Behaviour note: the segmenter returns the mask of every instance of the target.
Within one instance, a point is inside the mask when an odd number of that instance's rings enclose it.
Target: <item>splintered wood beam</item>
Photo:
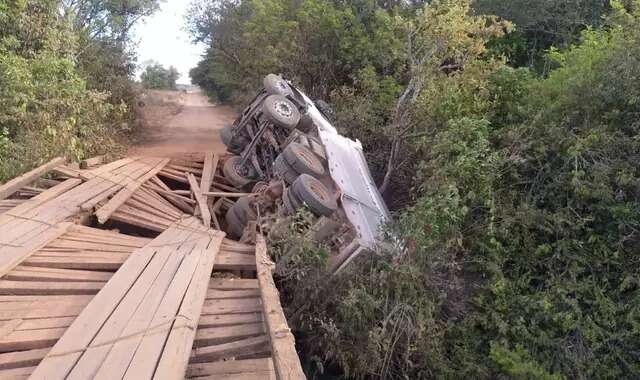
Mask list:
[[[272,277],[275,265],[268,256],[266,243],[263,235],[258,235],[256,243],[256,253],[255,258],[256,262],[258,282],[260,286],[262,303],[265,320],[270,340],[272,355],[278,380],[291,379],[304,379],[306,378],[302,369],[299,358],[295,348],[295,339],[288,326],[282,307],[280,303],[279,294]]]
[[[171,159],[164,159],[154,166],[148,172],[138,179],[130,182],[95,213],[99,222],[103,224],[110,218],[112,214],[130,198],[131,198],[140,187],[159,172]]]
[[[23,187],[37,180],[42,175],[56,167],[64,164],[65,160],[63,157],[58,157],[41,166],[30,171],[0,186],[0,200],[4,199],[21,189]]]
[[[216,171],[219,159],[218,155],[211,152],[206,152],[205,157],[204,166],[201,179],[201,191],[205,192],[209,191],[213,182],[214,175]]]
[[[190,173],[188,173],[187,177],[191,187],[191,189],[195,197],[198,204],[203,223],[208,229],[211,224],[211,215],[207,203],[206,198],[202,194],[199,187],[196,179],[194,175]]]

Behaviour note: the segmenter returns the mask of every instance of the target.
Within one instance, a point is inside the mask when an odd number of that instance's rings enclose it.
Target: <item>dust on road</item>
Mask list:
[[[138,134],[136,143],[130,150],[129,155],[156,155],[167,156],[178,153],[212,151],[219,153],[225,153],[225,147],[220,140],[219,131],[224,125],[232,123],[236,116],[236,112],[230,107],[211,104],[202,92],[187,93],[163,91],[155,91],[147,94],[143,100],[144,105],[141,109],[143,125]]]

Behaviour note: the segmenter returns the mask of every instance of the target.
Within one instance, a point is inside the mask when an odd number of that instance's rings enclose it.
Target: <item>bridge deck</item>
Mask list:
[[[0,211],[0,378],[23,379],[158,378],[299,379],[304,377],[271,275],[272,264],[268,258],[264,241],[260,236],[256,246],[225,239],[223,232],[205,226],[200,209],[201,203],[215,201],[192,196],[179,186],[194,179],[206,189],[231,191],[212,165],[211,156],[193,154],[177,158],[128,158],[87,170],[65,167],[46,167],[58,174],[59,181],[47,179],[53,187],[19,193],[20,187],[0,190],[13,195],[13,199],[0,199],[14,206]],[[216,207],[224,208],[228,200],[220,198]],[[214,224],[216,208],[212,208]]]

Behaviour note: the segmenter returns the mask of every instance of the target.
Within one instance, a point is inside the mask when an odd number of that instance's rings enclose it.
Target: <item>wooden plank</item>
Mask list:
[[[213,315],[202,315],[198,322],[198,328],[218,327],[238,325],[255,323],[259,323],[263,321],[262,313],[258,312],[253,313],[237,314]]]
[[[14,296],[0,296],[0,310],[2,310],[2,305],[6,303],[17,302],[25,302],[34,301],[39,303],[46,302],[53,302],[57,301],[70,302],[85,302],[87,303],[94,297],[90,295],[30,295],[32,296],[24,295],[16,295]]]
[[[250,279],[228,278],[212,278],[209,283],[209,289],[232,290],[259,289],[259,284],[257,279]]]
[[[200,187],[203,192],[208,192],[210,189],[213,182],[213,178],[218,164],[219,156],[211,152],[206,152],[205,155],[204,168],[202,172],[201,182]]]
[[[61,328],[65,328],[71,325],[75,317],[59,317],[55,318],[47,318],[37,319],[25,320],[19,325],[18,330],[35,330],[42,329]]]
[[[152,326],[159,326],[167,324],[172,327],[175,322],[175,318],[197,268],[203,258],[202,251],[206,248],[210,241],[209,239],[201,240],[191,250],[184,259],[162,301],[155,314],[151,323]],[[155,372],[156,366],[161,357],[164,346],[170,333],[169,329],[167,328],[159,331],[149,332],[145,334],[126,371],[124,379],[132,379],[151,378]]]
[[[232,253],[222,252],[218,257],[215,264],[215,269],[221,271],[225,270],[230,271],[241,271],[246,270],[255,271],[256,269],[255,259],[253,255],[242,254],[236,253]]]
[[[86,307],[53,348],[48,356],[41,362],[32,375],[32,379],[64,379],[96,335],[152,259],[156,251],[152,246],[171,243],[176,232],[173,228],[160,235],[146,246],[134,252],[130,257],[114,275],[111,279]]]
[[[208,288],[208,283],[216,258],[225,235],[223,232],[213,232],[209,245],[202,251],[199,265],[190,283],[178,312],[178,316],[174,322],[155,373],[166,379],[183,377],[187,367],[191,350],[196,335],[197,321],[201,314]]]
[[[64,334],[66,328],[53,328],[49,329],[27,330],[17,330],[0,339],[0,352],[5,352],[25,350],[44,348],[53,346],[58,339]]]
[[[105,160],[105,155],[101,155],[97,156],[82,160],[80,163],[80,168],[82,169],[86,169],[103,164]]]
[[[103,282],[51,282],[29,281],[18,281],[0,280],[0,294],[5,295],[19,295],[23,294],[27,295],[44,294],[60,295],[71,294],[94,294],[98,293],[105,283]]]
[[[196,377],[218,375],[238,374],[256,372],[274,372],[274,367],[271,358],[260,358],[258,359],[232,360],[209,363],[195,363],[188,366],[186,377]]]
[[[11,252],[8,252],[0,256],[0,277],[2,277],[39,249],[43,247],[65,233],[72,224],[70,223],[60,223],[59,225],[47,228],[42,232],[30,239],[26,243],[11,250]]]
[[[192,192],[193,192],[199,207],[204,225],[209,228],[211,224],[211,215],[209,211],[206,199],[202,194],[196,179],[190,172],[187,177],[191,187]]]
[[[10,320],[18,318],[25,319],[32,319],[49,318],[78,316],[87,304],[66,304],[55,307],[43,308],[32,308],[24,310],[18,310],[20,311],[12,310],[8,311],[0,310],[0,320]]]
[[[278,379],[304,379],[306,378],[302,369],[299,358],[295,348],[295,339],[289,328],[282,308],[280,303],[279,294],[273,280],[273,271],[275,266],[267,254],[267,247],[263,235],[258,235],[256,243],[256,257],[257,275],[262,295],[263,310],[270,339],[272,355]]]
[[[93,270],[114,271],[118,270],[125,261],[125,257],[121,256],[109,258],[64,257],[48,257],[32,256],[21,264],[25,266],[58,268],[65,269]]]
[[[0,200],[3,200],[17,191],[21,188],[35,181],[42,175],[54,168],[63,164],[66,160],[62,157],[58,157],[22,175],[11,180],[0,186]]]
[[[104,224],[117,209],[122,205],[146,182],[157,174],[169,161],[169,159],[163,159],[158,164],[151,168],[146,174],[134,181],[130,182],[114,196],[103,206],[95,213],[100,223]]]
[[[80,170],[73,168],[69,166],[62,165],[51,169],[57,176],[70,179],[72,178],[77,179],[81,178],[81,174]]]
[[[16,368],[4,370],[0,370],[0,378],[6,380],[15,380],[28,379],[30,375],[33,371],[35,367],[19,367],[21,368]]]
[[[225,299],[223,300],[206,300],[202,312],[203,315],[233,314],[243,313],[249,313],[258,311],[262,311],[262,307],[260,299]]]
[[[276,380],[276,375],[274,371],[262,371],[258,372],[246,372],[239,374],[223,374],[208,376],[198,377],[197,380]]]
[[[235,198],[239,198],[243,197],[256,195],[255,193],[227,192],[215,192],[205,191],[207,192],[203,192],[203,195],[210,197],[216,197]]]
[[[198,328],[193,346],[198,347],[220,344],[262,335],[266,333],[263,322],[258,323],[208,328]]]
[[[35,366],[41,361],[50,350],[50,348],[45,348],[43,349],[38,349],[0,354],[0,369],[3,370],[17,368],[21,368]]]
[[[190,359],[190,363],[200,363],[234,357],[241,355],[248,355],[269,352],[270,349],[269,338],[265,335],[244,339],[228,343],[195,348],[192,351]]]
[[[53,268],[39,267],[20,266],[7,274],[3,279],[15,281],[49,281],[72,282],[105,282],[109,280],[112,274],[113,273],[81,270],[74,270]]]
[[[142,274],[122,300],[91,343],[92,347],[88,348],[78,361],[69,375],[70,378],[99,378],[101,375],[99,371],[109,371],[112,378],[121,378],[127,367],[142,337],[142,333],[127,340],[117,341],[119,339],[148,329],[154,313],[148,312],[157,308],[171,283],[175,273],[183,258],[175,252],[175,247],[164,247],[159,250]]]
[[[226,291],[222,290],[218,290],[212,289],[207,294],[206,299],[229,299],[256,298],[260,297],[260,289],[236,290]]]
[[[15,319],[7,321],[0,323],[0,339],[2,339],[10,334],[15,330],[16,330],[19,325],[23,323],[23,319]]]

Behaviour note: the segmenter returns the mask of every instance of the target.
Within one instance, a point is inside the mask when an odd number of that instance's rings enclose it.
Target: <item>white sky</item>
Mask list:
[[[177,83],[190,84],[189,70],[196,66],[201,56],[204,52],[204,45],[197,46],[192,44],[185,29],[185,16],[190,0],[165,0],[161,5],[161,9],[152,16],[146,19],[137,26],[134,33],[139,45],[137,50],[138,54],[138,63],[141,65],[150,59],[156,61],[167,67],[173,65],[180,71],[181,76]]]

